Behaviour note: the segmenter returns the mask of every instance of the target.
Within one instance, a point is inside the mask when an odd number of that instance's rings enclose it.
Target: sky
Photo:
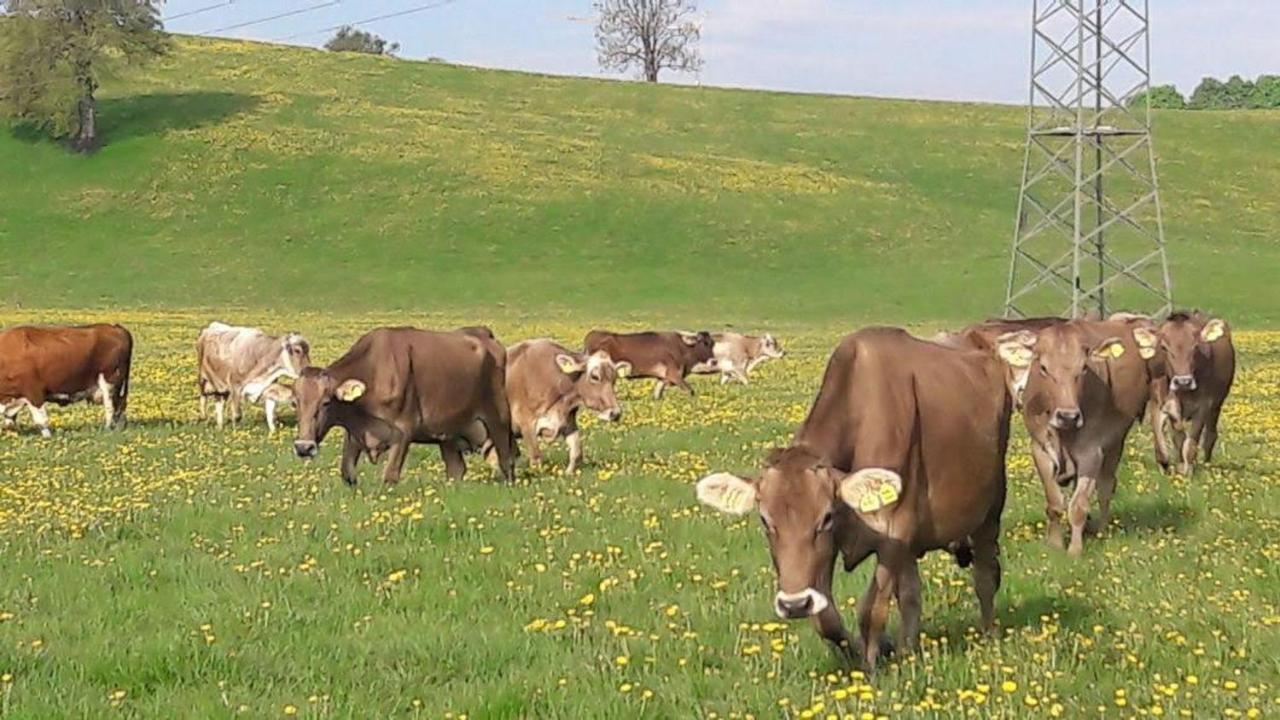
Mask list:
[[[698,76],[665,75],[663,81],[795,91],[894,97],[1022,103],[1028,95],[1031,0],[701,0],[703,70]],[[428,5],[422,12],[359,26],[400,44],[402,57],[417,59],[432,57],[478,66],[597,77],[629,77],[601,73],[596,65],[591,0],[169,0],[164,7],[165,17],[194,13],[165,22],[171,31],[321,46],[337,25]],[[1280,74],[1280,0],[1151,0],[1153,84],[1174,83],[1186,94],[1205,76]],[[232,26],[286,13],[286,17],[236,28]]]

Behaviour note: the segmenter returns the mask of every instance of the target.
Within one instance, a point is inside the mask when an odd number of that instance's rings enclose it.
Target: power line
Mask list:
[[[458,0],[436,0],[436,1],[408,9],[334,26],[316,30],[298,33],[274,39],[274,41],[284,41],[314,35],[336,31],[346,26],[358,26],[371,23],[405,16],[441,7],[455,3]]]
[[[198,8],[173,15],[161,18],[161,22],[169,22],[175,20],[205,13],[212,10],[232,5],[236,0],[224,0],[223,2]]]
[[[270,16],[238,23],[197,33],[200,36],[210,35],[248,27],[284,18],[299,15],[339,4],[342,0],[327,0],[327,1]]]

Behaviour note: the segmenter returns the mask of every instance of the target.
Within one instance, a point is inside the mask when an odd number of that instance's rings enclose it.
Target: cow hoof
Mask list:
[[[1083,543],[1077,543],[1073,542],[1067,549],[1068,556],[1074,558],[1078,558],[1082,555],[1083,549]]]

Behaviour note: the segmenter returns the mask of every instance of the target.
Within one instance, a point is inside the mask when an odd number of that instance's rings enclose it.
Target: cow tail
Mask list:
[[[116,414],[123,422],[126,417],[134,342],[132,334],[125,328],[118,326],[124,334],[125,344],[121,366],[121,377],[116,389],[117,396],[114,400]]]

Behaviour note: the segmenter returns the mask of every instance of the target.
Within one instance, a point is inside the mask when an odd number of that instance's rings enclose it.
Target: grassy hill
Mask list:
[[[710,322],[963,320],[990,313],[1001,304],[1022,146],[1024,114],[1020,108],[652,86],[536,76],[234,42],[182,39],[171,57],[110,88],[101,106],[107,148],[85,159],[17,130],[0,135],[0,303],[33,307],[241,307],[250,309],[445,310],[619,318],[690,317]],[[1280,264],[1280,113],[1171,113],[1157,117],[1157,141],[1178,301],[1214,309],[1243,324],[1268,325],[1280,320],[1280,293],[1270,276]]]

